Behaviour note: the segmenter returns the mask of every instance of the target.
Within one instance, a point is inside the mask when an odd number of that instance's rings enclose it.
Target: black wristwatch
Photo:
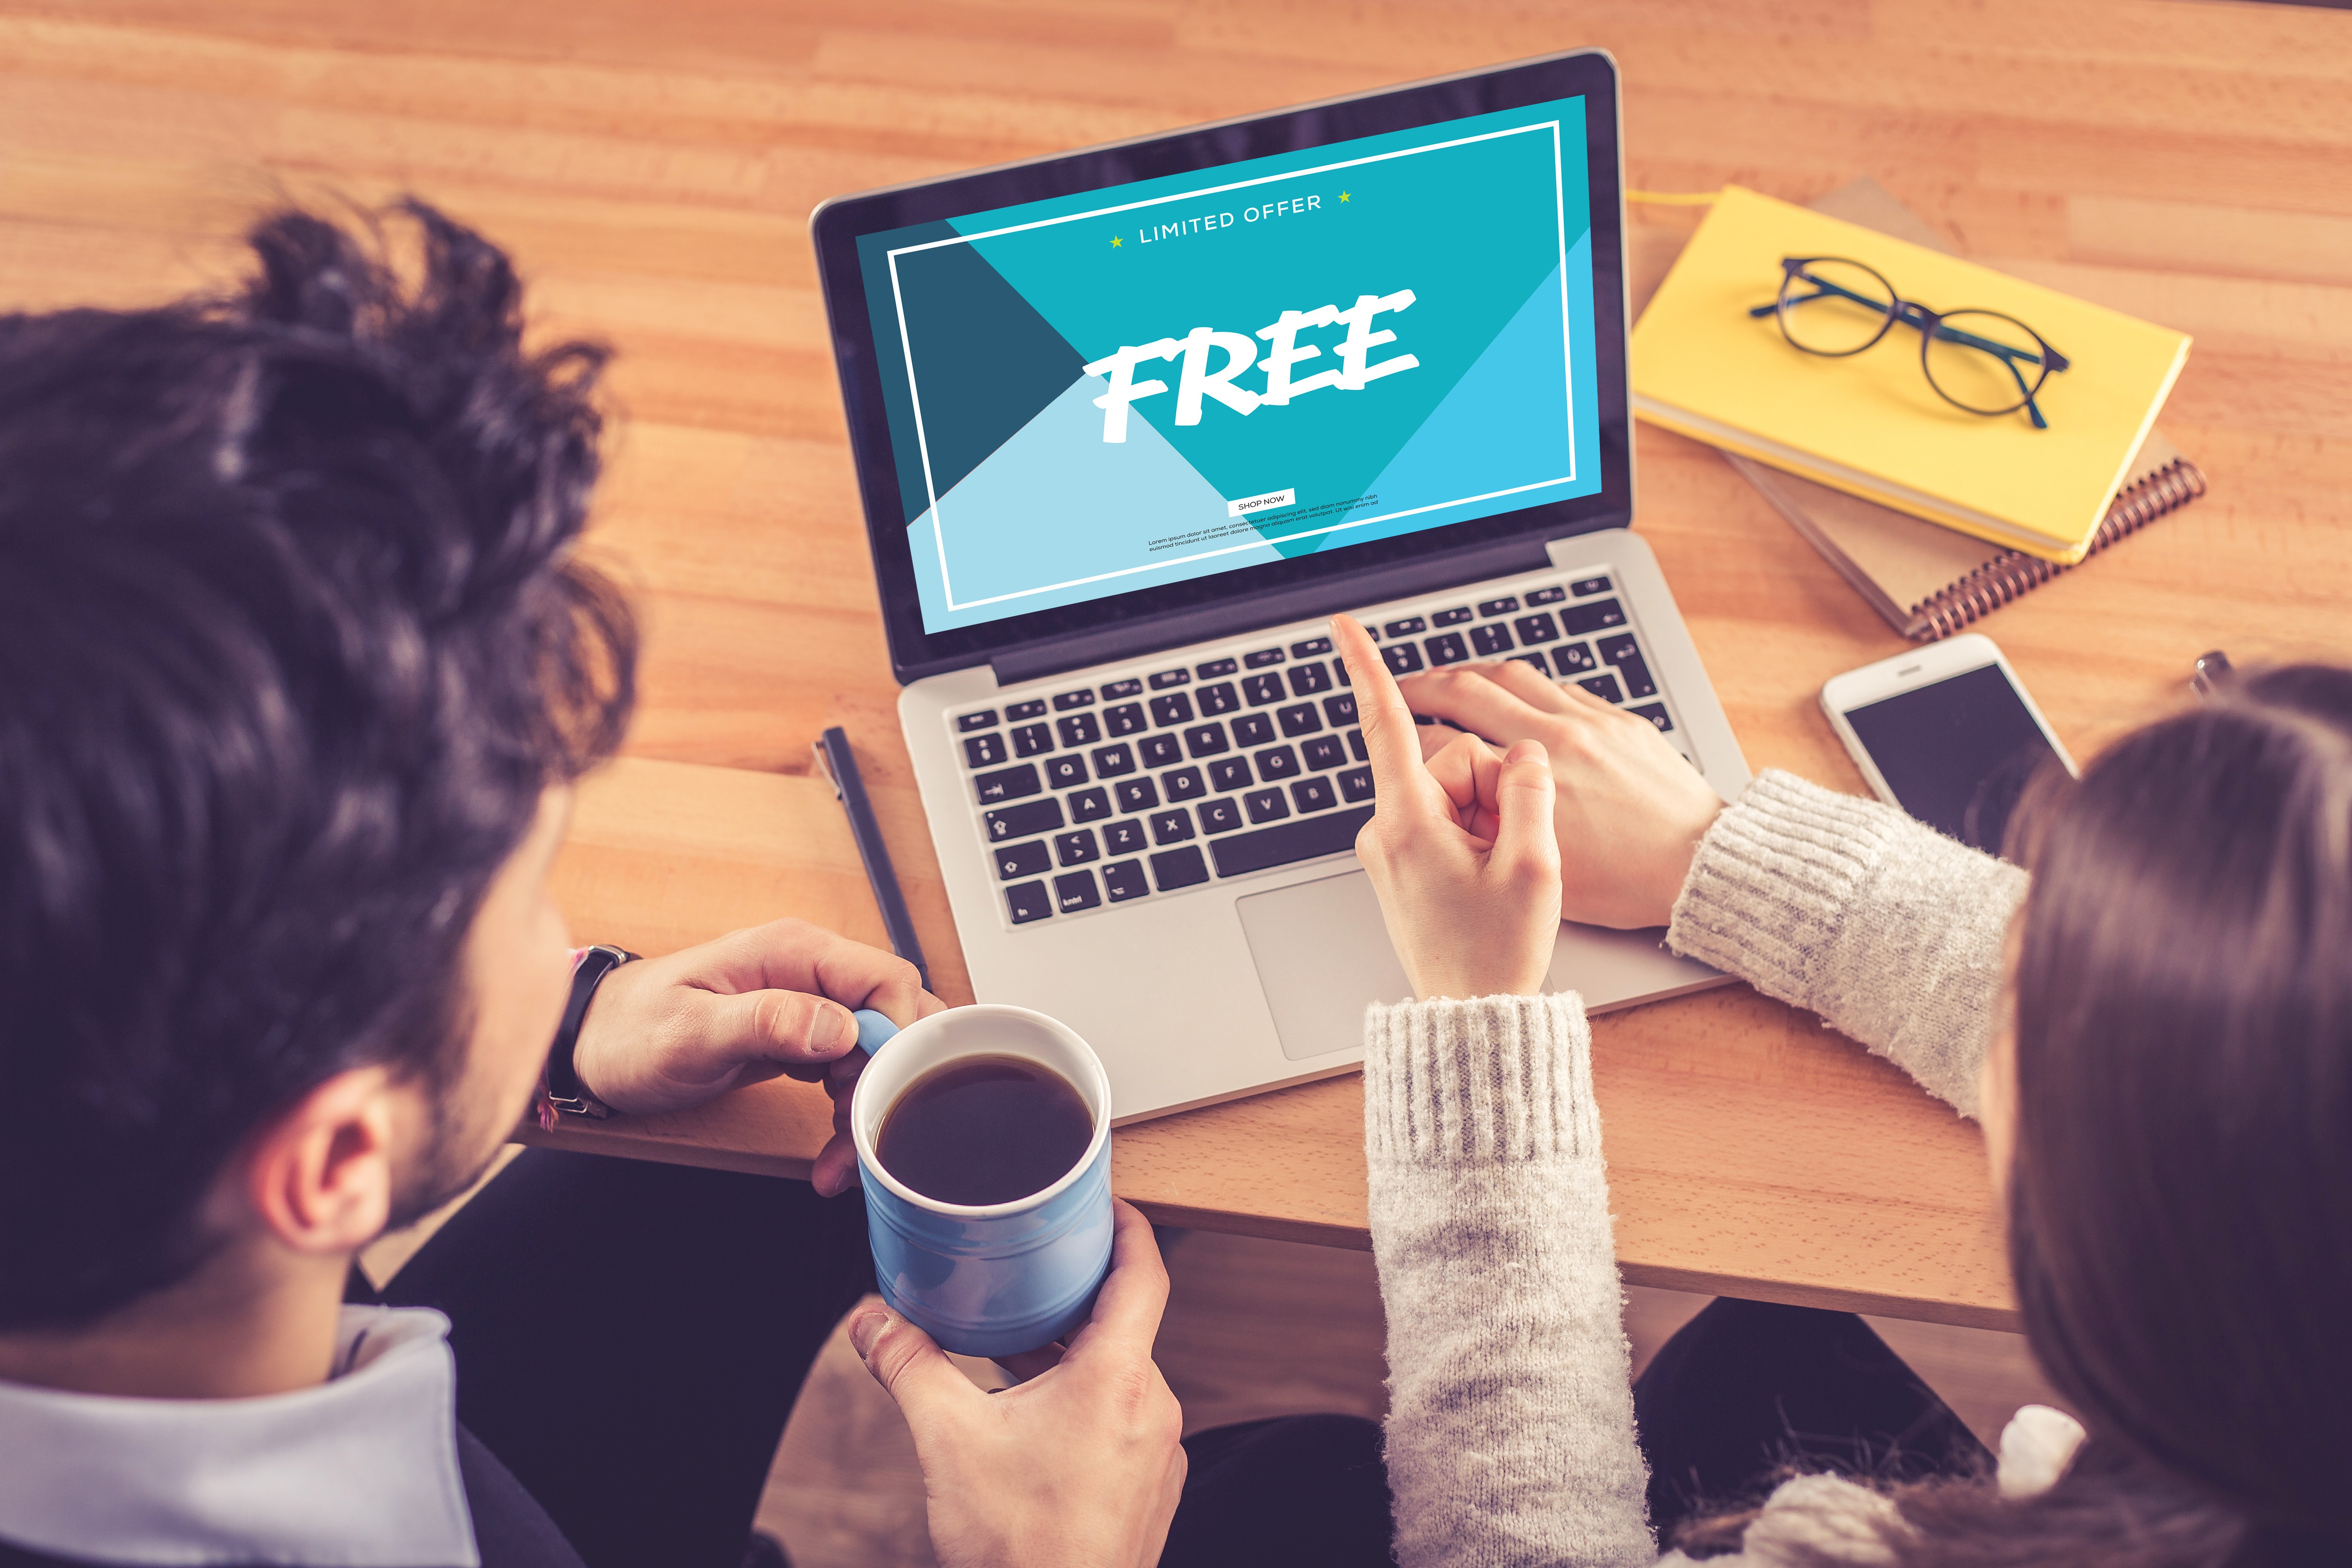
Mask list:
[[[558,1112],[600,1119],[611,1116],[613,1110],[590,1093],[580,1080],[572,1061],[581,1027],[598,985],[614,970],[639,956],[614,946],[593,944],[585,950],[574,970],[570,995],[546,1063],[545,1077],[548,1103]]]

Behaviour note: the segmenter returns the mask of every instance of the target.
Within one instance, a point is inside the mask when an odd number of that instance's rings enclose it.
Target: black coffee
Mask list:
[[[1079,1092],[1059,1074],[1034,1061],[1005,1055],[962,1058],[934,1068],[909,1084],[886,1115],[876,1143],[880,1164],[905,1185],[935,1201],[969,1205],[993,1205],[1028,1196],[1052,1184],[1076,1165],[1093,1138],[1092,1115]]]

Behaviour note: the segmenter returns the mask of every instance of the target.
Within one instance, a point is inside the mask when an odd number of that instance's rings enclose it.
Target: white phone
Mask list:
[[[2001,854],[2010,818],[2031,778],[2053,762],[2074,774],[2074,762],[1994,643],[1983,635],[1968,633],[1837,676],[1823,686],[1820,700],[1831,723],[1876,795],[1952,837],[1994,855]]]

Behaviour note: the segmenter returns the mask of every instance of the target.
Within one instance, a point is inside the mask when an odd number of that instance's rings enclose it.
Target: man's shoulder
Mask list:
[[[479,1554],[479,1568],[584,1568],[581,1557],[546,1511],[504,1465],[468,1429],[457,1427],[457,1455]],[[48,1555],[0,1538],[0,1568],[136,1568],[140,1566],[98,1559]],[[415,1563],[400,1568],[467,1568],[458,1563]],[[257,1563],[241,1568],[268,1568]]]

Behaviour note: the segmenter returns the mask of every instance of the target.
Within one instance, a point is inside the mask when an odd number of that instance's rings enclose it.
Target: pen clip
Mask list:
[[[2210,701],[2235,679],[2235,672],[2227,653],[2216,648],[2202,655],[2195,661],[2191,685],[2199,698]]]
[[[844,798],[844,791],[839,777],[835,769],[826,739],[821,738],[811,745],[818,770],[832,787],[837,800]]]

